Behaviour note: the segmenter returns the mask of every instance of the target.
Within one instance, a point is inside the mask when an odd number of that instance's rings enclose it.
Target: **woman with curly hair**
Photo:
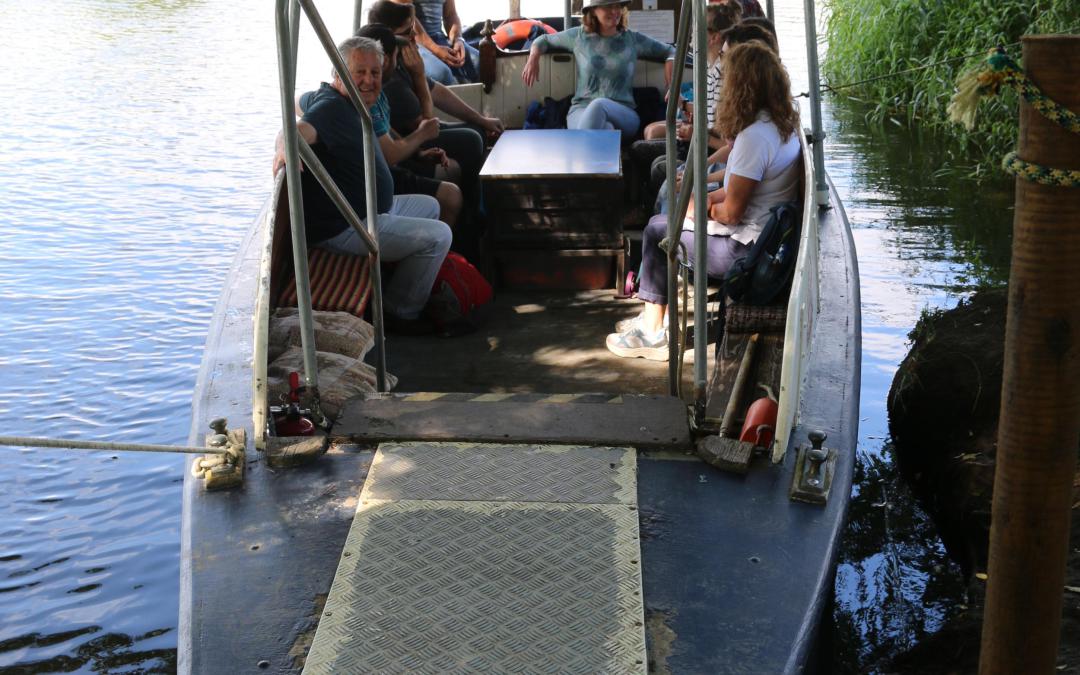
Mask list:
[[[715,130],[725,138],[734,138],[721,187],[708,195],[707,249],[706,272],[711,277],[722,277],[737,259],[745,255],[767,222],[771,207],[798,198],[801,172],[798,110],[791,95],[788,75],[774,51],[758,40],[732,47],[722,56],[724,76],[717,105]],[[619,356],[667,361],[668,351],[665,325],[667,293],[666,256],[657,244],[667,235],[667,216],[659,215],[651,219],[643,234],[643,258],[641,287],[637,295],[646,302],[642,313],[633,319],[619,323],[606,342],[608,349]],[[690,251],[694,245],[692,209],[684,223],[681,239]]]
[[[618,129],[625,139],[633,138],[641,125],[633,97],[633,85],[635,65],[638,58],[666,59],[665,76],[670,81],[675,51],[674,47],[627,28],[627,21],[629,0],[586,0],[582,13],[582,25],[555,34],[539,36],[532,44],[528,59],[522,71],[522,79],[528,88],[538,80],[540,55],[552,47],[574,52],[577,74],[576,88],[567,118],[567,127],[573,129]]]

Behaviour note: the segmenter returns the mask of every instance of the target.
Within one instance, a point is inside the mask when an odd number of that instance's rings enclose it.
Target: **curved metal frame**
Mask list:
[[[283,130],[292,240],[306,385],[317,390],[318,376],[315,349],[300,172],[301,158],[316,177],[345,218],[363,239],[368,247],[373,295],[372,310],[375,338],[377,385],[378,391],[386,391],[386,362],[379,247],[377,239],[374,138],[372,121],[346,66],[312,0],[277,0],[275,10]],[[361,118],[364,142],[366,213],[366,231],[361,221],[309,147],[299,135],[295,113],[295,83],[299,17],[300,8],[306,14]],[[357,16],[361,12],[357,2]]]
[[[813,0],[804,0],[804,11],[806,29],[812,129],[809,136],[809,145],[803,143],[805,168],[804,224],[788,308],[781,379],[780,411],[777,438],[772,455],[773,462],[781,461],[789,445],[790,432],[797,422],[799,393],[805,373],[804,364],[816,313],[819,309],[817,270],[819,208],[828,208],[829,192],[824,166],[816,28]],[[686,11],[689,0],[683,0],[676,40],[676,66],[669,88],[666,115],[667,128],[666,147],[668,167],[676,167],[676,144],[673,130],[692,20],[694,43],[693,74],[695,91],[706,91],[706,48],[705,9],[703,3],[693,1],[690,12]],[[684,185],[692,185],[695,202],[695,242],[692,267],[699,270],[707,254],[706,225],[705,164],[708,151],[707,140],[705,97],[695,96],[693,133],[690,158],[684,176]],[[674,181],[669,181],[667,192],[669,211],[667,240],[669,318],[678,316],[677,271],[677,246],[691,192],[685,189],[676,197]],[[694,387],[693,413],[697,423],[703,420],[707,394],[707,357],[705,340],[695,340]],[[678,393],[679,322],[673,318],[669,320],[669,391],[674,396]],[[695,274],[694,317],[706,317],[707,274]],[[770,0],[767,13],[773,17],[773,4]]]

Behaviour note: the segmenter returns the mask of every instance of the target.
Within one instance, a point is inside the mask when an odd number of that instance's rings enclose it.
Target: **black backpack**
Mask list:
[[[724,277],[725,294],[734,301],[757,306],[770,304],[787,288],[793,273],[798,252],[801,226],[801,208],[797,202],[786,202],[770,209],[770,218],[746,255],[736,260]]]

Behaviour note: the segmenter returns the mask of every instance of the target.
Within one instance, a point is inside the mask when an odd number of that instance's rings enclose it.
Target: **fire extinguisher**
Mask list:
[[[287,402],[282,406],[277,406],[271,409],[273,416],[275,432],[277,436],[304,436],[313,435],[315,431],[315,425],[308,416],[311,412],[301,409],[300,404],[300,398],[302,390],[300,383],[300,377],[298,372],[291,372],[289,378],[290,390],[285,398]]]

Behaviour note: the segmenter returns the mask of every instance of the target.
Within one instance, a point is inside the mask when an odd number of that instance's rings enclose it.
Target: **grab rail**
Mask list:
[[[687,4],[692,5],[692,23],[694,30],[693,76],[695,91],[706,91],[706,65],[705,12],[703,3],[684,0],[681,8],[676,43],[676,58],[668,93],[666,115],[666,161],[669,168],[668,196],[669,214],[667,226],[668,298],[669,317],[678,316],[677,286],[676,281],[678,242],[689,201],[690,190],[683,189],[676,204],[674,179],[676,163],[675,118],[686,55],[689,50],[689,31],[691,24],[691,12],[686,12]],[[706,126],[706,96],[695,96],[693,130],[690,155],[683,181],[684,186],[692,185],[695,202],[695,243],[692,255],[694,270],[706,269],[701,264],[706,258],[707,213],[705,187],[708,130]],[[707,357],[705,340],[694,339],[694,417],[696,422],[703,421],[707,392]],[[678,320],[669,318],[669,391],[675,396],[679,387]],[[694,315],[697,321],[706,316],[707,274],[695,274]]]
[[[349,224],[361,237],[369,249],[370,275],[372,286],[372,316],[375,332],[377,387],[378,391],[386,391],[386,362],[380,254],[377,238],[374,138],[372,121],[346,66],[312,0],[277,0],[275,9],[281,102],[292,241],[306,385],[317,391],[318,379],[303,210],[300,159],[304,161]],[[362,123],[366,206],[366,229],[319,160],[299,135],[295,112],[295,86],[299,17],[299,9],[303,10],[345,87]]]
[[[698,273],[694,275],[695,286],[694,309],[695,324],[707,330],[707,228],[708,212],[706,188],[706,161],[708,153],[707,96],[700,95],[707,91],[706,73],[707,63],[707,43],[705,3],[693,2],[694,48],[694,101],[692,154],[694,171],[695,225],[694,268]],[[694,406],[693,411],[695,422],[700,423],[704,420],[708,387],[707,368],[708,364],[706,330],[696,330],[694,344]]]
[[[676,55],[667,99],[665,119],[666,127],[665,161],[670,176],[676,164],[676,148],[675,123],[685,61],[689,43],[688,39],[690,20],[690,12],[681,11],[676,37]],[[668,361],[669,395],[679,396],[681,369],[679,359],[680,329],[678,320],[669,320],[669,356]],[[678,317],[677,266],[678,245],[670,245],[667,252],[667,265],[668,317]],[[686,202],[681,201],[677,209],[670,208],[676,201],[676,181],[667,180],[667,199],[669,218],[666,237],[674,244],[674,238],[678,236],[686,210]],[[684,175],[684,180],[691,180],[690,175]],[[689,191],[683,190],[687,196]]]

